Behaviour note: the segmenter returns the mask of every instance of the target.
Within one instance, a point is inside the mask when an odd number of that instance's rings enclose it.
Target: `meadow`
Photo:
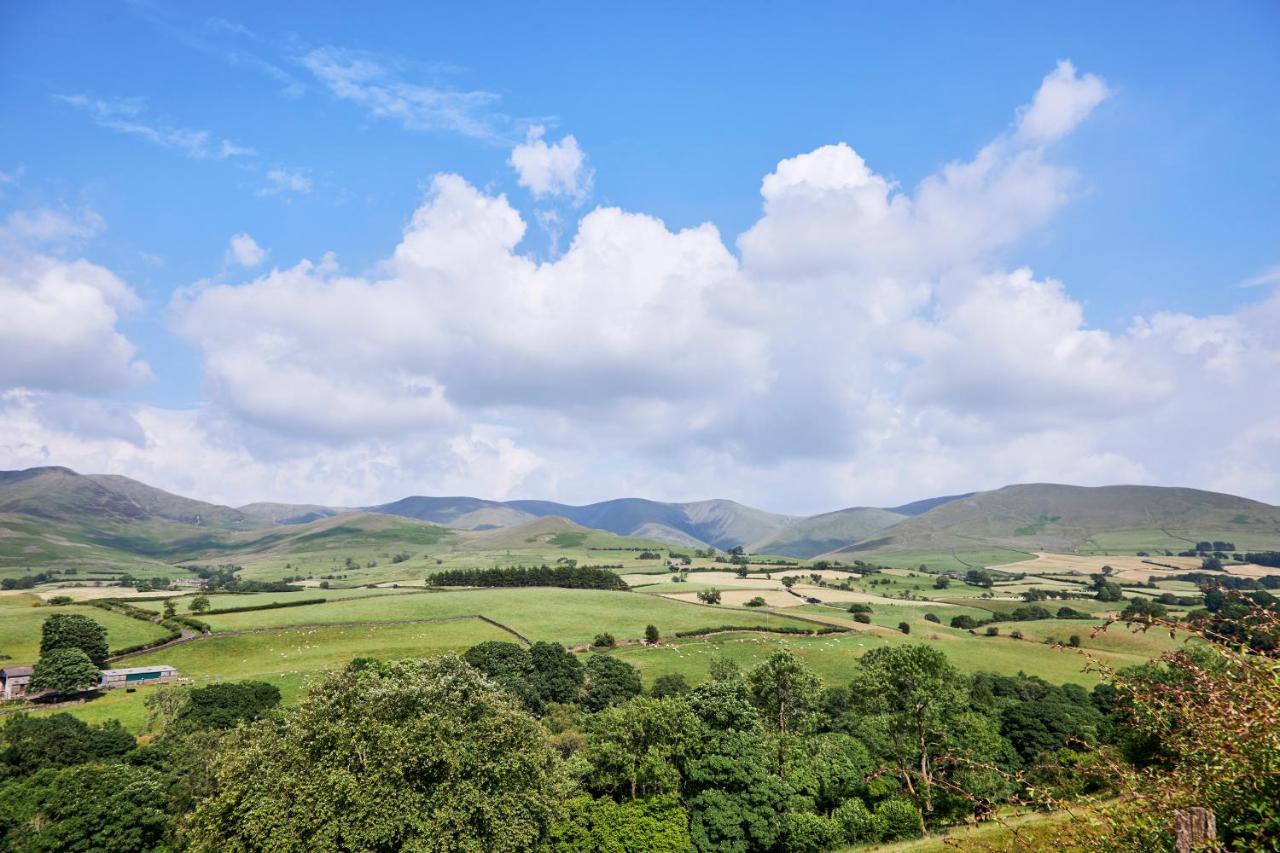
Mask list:
[[[718,658],[728,659],[744,669],[752,667],[780,647],[786,646],[829,685],[846,684],[854,675],[860,655],[879,646],[923,642],[941,648],[956,667],[965,672],[1023,673],[1038,676],[1052,683],[1074,683],[1089,687],[1101,682],[1098,673],[1090,670],[1086,652],[1103,665],[1119,668],[1141,663],[1168,648],[1155,634],[1129,636],[1119,626],[1096,637],[1089,636],[1094,622],[1078,622],[1068,632],[1053,619],[1054,626],[1039,628],[1040,622],[1001,623],[1001,636],[993,637],[937,626],[927,633],[915,630],[909,635],[880,628],[814,637],[780,637],[749,633],[726,634],[666,642],[656,646],[626,646],[610,653],[638,667],[647,685],[662,674],[677,673],[693,684],[707,679],[712,661]],[[1055,632],[1063,642],[1074,632],[1082,638],[1082,650],[1050,647],[1039,639]],[[1007,635],[1011,630],[1021,630],[1027,639],[1015,640]]]
[[[195,685],[250,678],[267,681],[280,688],[284,702],[291,703],[302,695],[307,685],[325,671],[341,668],[352,659],[364,656],[386,658],[427,657],[447,651],[460,651],[486,640],[512,640],[511,635],[479,619],[460,619],[440,622],[330,628],[303,627],[232,636],[215,636],[184,643],[128,659],[127,666],[170,664]],[[122,690],[110,691],[72,710],[75,715],[94,724],[114,717],[134,733],[143,731],[147,716],[145,701],[152,688],[143,688],[131,694]]]
[[[0,596],[0,654],[17,663],[33,663],[38,656],[41,637],[41,627],[46,617],[55,613],[81,614],[93,618],[106,627],[109,646],[113,650],[161,638],[169,632],[157,625],[93,607],[72,605],[60,607],[33,606],[38,600],[31,596],[7,594]]]
[[[784,617],[763,615],[749,611],[672,601],[659,597],[623,592],[539,588],[460,590],[427,594],[405,594],[369,599],[358,599],[282,609],[211,615],[206,620],[216,632],[285,627],[294,625],[430,619],[448,616],[484,615],[533,640],[558,641],[568,645],[590,642],[599,632],[612,632],[619,640],[640,638],[648,624],[655,624],[664,635],[728,623],[742,626],[789,625],[805,628],[816,627]]]

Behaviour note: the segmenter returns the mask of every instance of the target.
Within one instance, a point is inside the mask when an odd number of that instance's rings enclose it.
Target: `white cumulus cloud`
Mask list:
[[[239,233],[232,236],[225,257],[225,263],[247,268],[257,267],[265,258],[267,253],[248,233]]]
[[[545,129],[540,125],[529,129],[526,141],[514,147],[509,159],[510,164],[516,171],[518,184],[529,189],[536,199],[546,196],[566,196],[580,203],[589,193],[594,174],[587,166],[586,157],[573,135],[567,135],[557,142],[549,144],[545,139]]]
[[[1213,317],[1158,311],[1116,328],[1100,327],[1065,282],[1019,263],[1018,253],[1073,196],[1076,175],[1050,159],[1054,141],[1071,132],[1106,95],[1106,83],[1064,63],[1047,76],[1014,125],[971,156],[945,164],[914,186],[900,186],[843,142],[784,158],[761,182],[762,214],[737,240],[736,256],[712,224],[677,230],[646,214],[602,206],[579,217],[565,252],[543,261],[518,251],[528,223],[507,198],[450,174],[437,175],[387,257],[360,274],[345,272],[331,255],[272,270],[241,284],[203,283],[173,302],[174,325],[202,354],[208,402],[187,412],[143,407],[94,413],[37,391],[11,392],[0,409],[0,451],[11,463],[53,459],[89,470],[117,470],[203,496],[365,503],[411,493],[454,493],[589,500],[625,494],[684,499],[717,494],[796,513],[857,504],[881,505],[1021,481],[1138,482],[1207,486],[1280,501],[1280,290],[1254,290],[1256,301]],[[114,322],[127,288],[101,269],[47,258],[8,288],[20,298],[54,305],[43,313],[25,302],[0,316],[91,318],[65,338],[83,347],[118,380],[138,366]],[[350,97],[397,115],[402,93],[382,68],[363,68],[348,57],[328,72]],[[552,144],[541,143],[521,182],[536,193],[573,185],[586,162],[551,164]],[[23,346],[54,347],[42,327]],[[70,387],[48,380],[15,384],[56,391]],[[94,418],[108,426],[91,436],[82,426]]]

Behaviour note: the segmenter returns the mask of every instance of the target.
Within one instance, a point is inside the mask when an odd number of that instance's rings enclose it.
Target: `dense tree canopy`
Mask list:
[[[214,792],[200,803],[183,828],[185,837],[196,850],[309,849],[526,850],[547,837],[565,791],[564,782],[542,727],[483,676],[455,656],[431,661],[371,662],[336,673],[315,688],[297,708],[230,734],[213,768]]]
[[[59,613],[46,618],[42,626],[40,653],[42,657],[53,651],[63,649],[80,649],[96,667],[101,668],[105,665],[109,652],[106,628],[94,619],[84,615]]]
[[[89,762],[121,757],[135,747],[135,739],[115,720],[97,726],[91,726],[68,713],[61,712],[45,716],[15,715],[8,717],[0,728],[0,778],[29,775],[41,769],[66,767]]]
[[[112,764],[82,764],[58,770],[46,769],[13,784],[0,786],[0,849],[24,853],[54,853],[58,851],[103,851],[107,853],[132,853],[160,848],[171,821],[160,776],[152,770],[116,763]]]
[[[189,690],[185,706],[177,715],[178,724],[196,728],[229,729],[241,722],[256,720],[280,704],[281,696],[279,689],[271,684],[259,681],[240,681],[215,684]]]

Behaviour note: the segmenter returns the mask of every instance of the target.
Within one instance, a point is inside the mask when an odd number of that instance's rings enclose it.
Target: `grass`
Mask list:
[[[706,679],[712,659],[724,657],[747,669],[763,660],[776,649],[785,646],[829,684],[846,684],[856,671],[858,657],[877,646],[916,642],[938,646],[958,669],[967,673],[986,671],[1007,674],[1022,672],[1041,677],[1053,683],[1074,683],[1090,687],[1100,682],[1099,674],[1086,670],[1087,661],[1080,653],[1039,643],[1037,631],[1058,631],[1064,641],[1069,635],[1054,625],[1038,623],[1009,623],[1000,625],[1003,637],[976,636],[943,626],[915,628],[909,636],[880,630],[816,637],[783,638],[752,634],[728,634],[670,642],[654,646],[627,646],[611,653],[639,667],[647,684],[665,673],[679,673],[695,684]],[[1088,638],[1090,622],[1077,622],[1086,647],[1103,663],[1117,668],[1132,665],[1161,654],[1166,645],[1149,634],[1131,638],[1108,634],[1094,641]],[[1019,641],[1007,637],[1008,631],[1018,627],[1031,639]]]
[[[533,640],[559,641],[568,644],[588,642],[597,634],[606,630],[621,639],[642,637],[646,624],[655,624],[663,634],[731,623],[744,626],[789,624],[800,627],[815,627],[786,617],[758,614],[734,608],[714,608],[628,592],[542,588],[465,590],[423,595],[404,595],[336,602],[291,608],[209,616],[206,620],[217,632],[307,624],[420,619],[462,615],[484,615],[518,631]]]
[[[1060,847],[1060,828],[1063,823],[1081,818],[1064,813],[1031,813],[1006,817],[1000,822],[992,821],[973,826],[956,827],[942,834],[918,839],[869,846],[847,847],[844,851],[874,851],[878,853],[950,853],[957,850],[971,849],[991,851],[1018,851],[1055,849]]]
[[[873,551],[863,552],[843,551],[836,556],[844,562],[860,559],[870,564],[915,569],[924,564],[929,571],[964,571],[971,568],[980,568],[1031,559],[1036,555],[1024,551],[1000,548],[974,548],[947,550],[908,550],[877,552]]]
[[[43,607],[5,606],[0,609],[0,654],[8,655],[13,663],[32,663],[38,658],[42,624],[47,617],[56,613],[78,614],[88,616],[107,627],[109,648],[116,649],[160,638],[168,633],[161,626],[92,607],[82,606]]]
[[[403,593],[408,591],[388,588],[371,589],[364,587],[337,589],[322,589],[313,587],[297,592],[230,594],[212,594],[208,596],[212,609],[254,606],[266,604],[322,598],[329,600],[341,600],[356,597],[370,597]],[[158,612],[162,612],[165,599],[155,598],[147,600],[128,602],[133,606]],[[175,597],[178,614],[187,614],[190,601],[199,592],[191,592]]]
[[[218,681],[252,679],[268,681],[280,687],[285,703],[295,702],[320,673],[342,667],[353,658],[365,656],[391,659],[429,656],[452,650],[462,650],[486,640],[510,640],[512,636],[480,620],[460,620],[447,622],[366,627],[300,628],[236,636],[203,638],[130,659],[130,665],[168,664],[176,667],[182,676],[191,679],[197,686]],[[146,719],[144,701],[152,688],[144,687],[131,694],[117,689],[70,710],[75,716],[94,723],[116,718],[132,731],[140,731]]]

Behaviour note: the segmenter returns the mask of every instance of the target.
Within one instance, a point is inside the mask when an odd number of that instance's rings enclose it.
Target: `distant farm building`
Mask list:
[[[130,687],[166,683],[178,678],[178,672],[174,667],[166,665],[150,666],[102,670],[101,674],[100,687],[105,689],[121,687]]]
[[[26,695],[33,670],[33,666],[11,666],[0,670],[0,695],[4,699],[17,698]]]

